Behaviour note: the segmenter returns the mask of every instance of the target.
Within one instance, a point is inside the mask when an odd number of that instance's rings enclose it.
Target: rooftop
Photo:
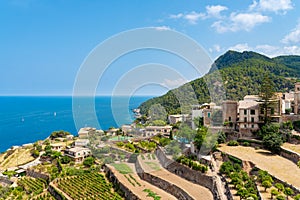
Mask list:
[[[246,100],[248,101],[243,100],[241,101],[239,101],[239,109],[246,109],[253,108],[259,105],[259,103],[255,101],[251,100],[253,101]]]

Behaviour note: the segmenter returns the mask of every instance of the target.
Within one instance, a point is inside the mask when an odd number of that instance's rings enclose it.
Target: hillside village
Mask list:
[[[90,127],[81,128],[75,137],[66,131],[54,131],[47,139],[30,144],[13,147],[0,156],[1,188],[0,198],[7,199],[134,199],[238,199],[279,199],[291,197],[299,200],[300,196],[300,158],[300,135],[297,131],[300,111],[300,83],[296,83],[294,91],[287,93],[276,93],[268,100],[269,104],[265,115],[264,102],[261,96],[255,95],[246,95],[243,100],[237,101],[226,100],[219,105],[211,102],[200,105],[193,105],[190,114],[168,115],[168,124],[162,120],[139,115],[139,109],[135,110],[138,117],[132,124],[110,129],[105,131]],[[279,146],[267,143],[276,141],[277,131],[280,138]],[[266,115],[270,125],[265,126]],[[84,191],[75,190],[83,187],[87,187]],[[203,145],[207,151],[202,150]]]

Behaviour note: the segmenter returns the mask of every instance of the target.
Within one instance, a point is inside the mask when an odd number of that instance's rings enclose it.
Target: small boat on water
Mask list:
[[[56,116],[56,112],[54,112],[53,116],[54,114],[54,118]]]
[[[24,122],[25,120],[23,116],[21,119],[21,122]]]

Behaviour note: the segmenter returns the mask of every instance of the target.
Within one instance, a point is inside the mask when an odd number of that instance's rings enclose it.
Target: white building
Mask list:
[[[188,116],[188,114],[178,114],[174,115],[170,115],[168,116],[168,120],[169,124],[175,124],[179,122],[185,122]]]
[[[73,147],[75,148],[66,149],[65,151],[65,155],[69,157],[75,162],[77,162],[75,163],[81,162],[86,158],[90,156],[91,156],[91,151],[87,148],[77,147]]]
[[[87,147],[88,143],[89,145],[89,140],[87,139],[77,139],[75,142],[75,147]]]
[[[149,126],[145,127],[144,137],[145,135],[145,137],[149,137],[154,136],[158,134],[162,134],[169,135],[172,129],[172,126],[168,125],[164,126]]]

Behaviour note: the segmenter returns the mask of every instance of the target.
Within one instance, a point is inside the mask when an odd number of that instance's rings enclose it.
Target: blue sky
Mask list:
[[[84,60],[97,45],[112,36],[131,29],[147,27],[155,27],[161,30],[174,30],[187,35],[199,43],[213,60],[230,49],[239,51],[250,50],[259,52],[271,57],[282,55],[300,55],[300,2],[289,0],[245,0],[241,1],[227,0],[220,1],[210,0],[187,1],[167,0],[140,1],[136,0],[109,1],[91,0],[87,1],[71,0],[1,0],[0,5],[0,25],[1,29],[0,40],[0,68],[1,72],[0,87],[0,95],[71,95],[75,79],[79,69]],[[100,95],[111,94],[118,81],[126,72],[138,65],[155,62],[167,65],[183,74],[184,78],[163,78],[161,83],[145,85],[137,90],[134,94],[155,95],[161,94],[170,89],[200,76],[191,70],[187,70],[188,64],[177,57],[160,52],[146,50],[125,56],[114,62],[107,72],[100,81],[96,93]]]

